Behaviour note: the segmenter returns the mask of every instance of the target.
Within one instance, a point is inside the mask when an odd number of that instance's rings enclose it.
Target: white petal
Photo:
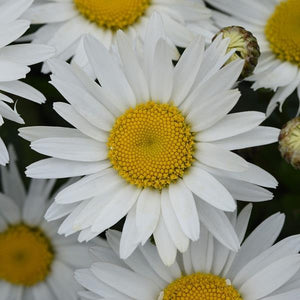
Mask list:
[[[196,203],[200,220],[217,240],[231,250],[236,251],[240,248],[240,244],[236,233],[232,225],[225,214],[221,211],[207,204],[198,198]]]
[[[300,268],[300,255],[295,255],[286,257],[275,262],[262,270],[250,278],[243,284],[239,290],[239,292],[243,295],[245,300],[258,299],[268,295],[272,292],[277,289],[290,279]]]
[[[20,81],[13,81],[11,82],[1,82],[0,85],[0,90],[25,98],[37,103],[44,103],[46,100],[42,93],[25,83]]]
[[[211,205],[212,205],[219,209],[226,211],[232,211],[236,209],[236,204],[230,193],[226,189],[217,179],[204,170],[200,168],[196,167],[190,167],[188,174],[184,175],[183,180],[186,185],[192,192],[205,201]]]
[[[120,183],[120,178],[112,168],[87,176],[70,185],[61,191],[56,195],[55,199],[58,203],[65,204],[71,203],[79,201],[96,196],[103,193],[107,189],[116,183]]]
[[[0,194],[0,213],[10,224],[18,223],[21,217],[19,208],[12,199],[1,193]]]
[[[152,282],[146,278],[143,278],[137,274],[131,271],[111,264],[103,263],[97,263],[91,266],[91,270],[100,280],[122,293],[130,297],[138,299],[152,300],[156,297],[159,292],[159,288]]]
[[[140,242],[137,238],[138,234],[138,232],[136,224],[136,203],[130,210],[127,216],[123,227],[122,234],[120,242],[120,255],[121,259],[128,259],[128,258],[133,252],[136,248]]]
[[[8,163],[9,159],[9,155],[6,147],[2,139],[0,137],[0,164],[4,166]]]
[[[77,128],[84,134],[98,141],[105,142],[106,142],[108,137],[107,133],[96,127],[90,123],[84,118],[70,105],[66,103],[60,102],[56,102],[53,106],[54,109],[58,114],[72,125]]]
[[[152,70],[150,82],[150,87],[151,99],[154,101],[159,101],[165,103],[169,101],[171,95],[173,84],[173,69],[174,69],[171,58],[168,54],[168,47],[165,40],[161,39],[157,42],[154,54]]]
[[[215,141],[214,144],[228,150],[236,150],[246,148],[263,145],[273,143],[278,141],[278,137],[280,132],[280,130],[276,128],[261,126],[245,133],[240,134],[236,136],[221,140]]]
[[[136,219],[136,224],[138,231],[138,241],[139,239],[143,245],[153,233],[158,223],[160,216],[160,206],[161,196],[159,190],[153,190],[146,188],[142,190],[142,191],[138,198],[137,202]]]
[[[136,201],[141,191],[138,187],[130,185],[131,184],[124,183],[124,185],[120,187],[116,194],[106,206],[100,211],[96,220],[92,228],[92,232],[99,232],[99,233],[115,224],[116,223],[127,214],[130,209]]]
[[[220,169],[235,172],[242,172],[246,170],[249,166],[247,162],[242,158],[236,154],[222,148],[213,144],[205,143],[196,143],[196,151],[194,155],[200,162],[209,166]]]
[[[24,19],[28,19],[32,22],[30,23],[36,24],[48,22],[59,22],[68,20],[77,15],[77,11],[74,8],[72,3],[64,2],[66,3],[45,3],[41,5],[36,5],[32,7],[23,14]]]
[[[167,189],[163,189],[161,193],[161,205],[162,215],[164,219],[165,224],[171,237],[173,242],[177,248],[180,252],[185,252],[188,248],[189,244],[189,240],[188,238],[183,232],[180,225],[170,201],[169,194]]]
[[[244,242],[241,247],[235,258],[233,263],[229,271],[226,275],[229,278],[233,278],[241,268],[254,258],[271,246],[277,238],[282,228],[285,219],[284,215],[278,213],[270,217],[260,224],[248,237]]]
[[[105,47],[94,38],[89,36],[84,39],[84,45],[87,55],[97,77],[101,85],[108,89],[115,99],[122,99],[122,109],[127,108],[131,106],[135,106],[136,102],[136,98],[124,74],[120,68],[114,60],[112,56]]]
[[[204,101],[195,103],[186,117],[187,121],[191,123],[192,130],[195,132],[204,130],[212,126],[226,116],[226,115],[236,104],[240,96],[240,92],[236,90],[225,90],[225,91],[215,95],[211,97],[209,101]]]
[[[34,163],[27,167],[25,174],[29,177],[34,178],[66,178],[70,177],[81,176],[94,173],[99,172],[111,166],[110,162],[106,161],[96,162],[80,162],[64,160],[52,158],[47,158],[49,159],[44,159]]]
[[[172,99],[176,105],[180,105],[184,99],[189,93],[194,82],[199,69],[202,62],[204,51],[205,41],[201,36],[193,41],[191,45],[188,46],[184,52],[180,58],[180,59],[176,65],[174,71],[174,81],[172,95]]]
[[[31,148],[36,151],[40,153],[58,158],[63,159],[78,161],[83,161],[88,162],[105,160],[107,157],[107,149],[105,144],[86,138],[61,138],[48,138],[40,139],[31,143]]]
[[[241,133],[247,132],[256,127],[265,120],[265,114],[258,112],[242,112],[230,114],[226,116],[221,120],[213,126],[205,130],[198,133],[196,137],[198,141],[208,142],[226,138],[237,135]]]
[[[178,180],[177,182],[169,186],[169,195],[172,206],[180,224],[182,229],[186,236],[195,241],[199,238],[200,231],[200,227],[198,215],[196,209],[195,201],[192,193],[185,185],[182,180]]]
[[[6,60],[4,60],[0,58],[0,67],[1,71],[0,76],[0,81],[10,81],[17,80],[23,78],[25,78],[27,73],[30,71],[30,70],[31,69],[26,66],[16,63]]]
[[[20,44],[18,45],[10,45],[1,49],[0,48],[0,53],[1,57],[16,63],[23,65],[30,65],[45,61],[51,57],[55,54],[55,48],[46,45],[32,44]]]
[[[20,17],[23,12],[27,10],[30,5],[32,4],[33,0],[21,0],[17,1],[2,1],[0,5],[1,9],[0,10],[0,19],[2,23],[7,23],[15,20],[19,17]]]
[[[150,98],[147,81],[146,80],[145,75],[132,48],[130,42],[125,34],[121,30],[117,34],[117,40],[119,52],[121,58],[124,66],[124,71],[126,74],[127,79],[131,86],[136,96],[138,102],[144,102],[149,100]]]
[[[159,222],[155,231],[154,232],[154,239],[160,256],[165,265],[170,266],[174,263],[176,258],[177,250],[169,234],[165,225],[163,217],[161,215]]]

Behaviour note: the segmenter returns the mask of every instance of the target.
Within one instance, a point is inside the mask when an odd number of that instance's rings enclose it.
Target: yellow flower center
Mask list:
[[[299,66],[300,67],[300,0],[287,0],[278,4],[273,14],[269,19],[266,26],[265,31],[266,36],[272,50],[276,55],[280,59],[284,61],[288,61]]]
[[[181,277],[170,284],[166,287],[158,299],[161,300],[226,300],[243,300],[238,292],[232,285],[228,284],[225,279],[211,274],[196,273],[191,275]]]
[[[54,256],[53,250],[49,240],[39,228],[35,227],[31,227],[24,224],[20,224],[11,226],[5,231],[0,234],[0,279],[16,285],[21,285],[27,287],[32,286],[44,280],[49,274]]]
[[[109,153],[108,156],[113,166],[123,178],[132,184],[142,187],[152,187],[160,190],[181,177],[193,161],[194,139],[189,126],[185,121],[185,119],[177,107],[169,104],[161,104],[150,101],[128,110],[117,119],[111,131],[108,142]]]
[[[78,11],[90,21],[96,23],[98,26],[115,31],[119,29],[124,29],[133,24],[138,22],[139,18],[143,15],[150,4],[150,0],[74,0],[75,5]]]

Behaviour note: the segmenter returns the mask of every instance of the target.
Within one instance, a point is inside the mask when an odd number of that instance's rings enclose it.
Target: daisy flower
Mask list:
[[[48,220],[61,217],[61,213],[68,216],[60,228],[59,233],[68,235],[80,230],[79,241],[89,240],[113,225],[127,215],[121,243],[121,258],[127,258],[139,243],[144,243],[163,226],[165,236],[172,239],[172,246],[183,252],[187,250],[190,239],[194,241],[199,238],[200,226],[199,218],[219,240],[231,249],[238,250],[239,244],[237,237],[224,212],[236,210],[235,199],[249,201],[272,200],[273,194],[259,186],[276,187],[276,180],[263,170],[247,162],[231,150],[271,143],[277,141],[279,129],[257,126],[266,118],[262,112],[245,112],[228,114],[240,98],[240,91],[232,88],[240,74],[244,64],[243,60],[235,61],[221,68],[233,52],[226,53],[229,40],[219,37],[205,50],[205,41],[199,37],[185,51],[178,64],[173,66],[167,43],[154,28],[161,28],[162,22],[158,14],[154,14],[147,32],[143,61],[139,61],[124,33],[120,31],[117,36],[119,57],[112,56],[105,47],[92,37],[86,37],[84,44],[90,62],[101,86],[92,80],[77,67],[55,60],[50,62],[53,73],[51,82],[70,103],[54,103],[54,110],[76,128],[50,127],[29,127],[20,129],[20,135],[31,142],[31,148],[41,153],[53,157],[35,163],[27,168],[26,175],[36,178],[60,178],[84,175],[84,177],[58,194],[55,202],[46,216]],[[168,264],[174,261],[177,251],[170,253]],[[199,215],[196,206],[201,206]]]
[[[109,231],[107,235],[107,245],[102,247],[95,247],[90,250],[99,260],[88,269],[83,269],[75,271],[75,279],[90,291],[81,293],[84,299],[153,300],[212,300],[256,300],[260,299],[269,300],[286,300],[299,299],[300,291],[300,257],[298,253],[300,249],[300,235],[291,236],[273,245],[279,234],[284,221],[284,216],[278,213],[265,220],[245,239],[239,251],[235,253],[225,248],[206,230],[201,231],[199,242],[193,242],[185,253],[178,256],[174,264],[170,267],[166,267],[161,261],[156,248],[151,242],[147,242],[143,247],[139,247],[130,258],[124,261],[120,260],[117,255],[120,242],[120,233],[116,231]],[[244,237],[251,210],[250,204],[238,216],[232,215],[231,221],[241,241]],[[163,245],[165,254],[170,250],[169,241],[159,234],[155,238],[155,243]]]
[[[48,206],[48,200],[55,181],[39,180],[32,180],[28,191],[26,191],[15,163],[13,154],[10,150],[11,161],[10,166],[1,170],[2,192],[0,194],[0,300],[8,300],[12,299],[49,300],[69,299],[74,300],[78,299],[78,291],[82,289],[73,278],[73,271],[77,268],[87,267],[92,263],[87,245],[78,244],[76,238],[65,238],[57,234],[58,222],[48,223],[42,218]]]
[[[161,14],[166,30],[167,35],[172,43],[180,47],[186,47],[196,35],[200,34],[204,36],[210,41],[216,28],[212,23],[210,10],[206,8],[202,0],[112,0],[108,1],[90,0],[68,0],[64,1],[54,0],[42,1],[35,1],[34,5],[23,15],[34,23],[39,24],[45,24],[36,33],[29,37],[34,42],[42,42],[55,47],[59,58],[66,60],[74,56],[74,61],[76,64],[86,68],[88,62],[84,49],[81,37],[85,34],[91,34],[105,45],[108,49],[116,42],[116,33],[118,29],[122,29],[133,42],[137,40],[143,41],[147,25],[151,15],[155,10]],[[174,58],[178,59],[178,51],[172,46]],[[161,30],[159,27],[154,30]],[[46,66],[44,71],[48,71]]]
[[[21,36],[29,28],[30,22],[19,18],[28,8],[31,4],[33,0],[2,0],[0,3],[0,126],[4,123],[3,118],[9,119],[18,123],[24,124],[23,120],[16,111],[11,108],[5,103],[13,103],[13,100],[5,93],[14,94],[38,103],[42,103],[46,100],[42,94],[30,86],[18,80],[25,77],[30,70],[28,66],[45,60],[54,55],[54,48],[43,45],[20,44],[16,45],[9,45]],[[0,164],[5,165],[9,160],[8,153],[4,143],[0,137]]]
[[[256,37],[262,54],[253,75],[247,79],[254,82],[253,89],[266,88],[273,89],[276,93],[269,104],[267,110],[267,115],[270,115],[279,103],[281,111],[283,103],[296,89],[300,101],[300,28],[299,24],[300,14],[300,2],[297,0],[276,0],[264,1],[254,0],[250,1],[236,0],[205,0],[210,4],[225,13],[214,12],[214,18],[217,24],[221,27],[233,25],[240,25],[253,33]],[[298,112],[300,112],[300,106]]]

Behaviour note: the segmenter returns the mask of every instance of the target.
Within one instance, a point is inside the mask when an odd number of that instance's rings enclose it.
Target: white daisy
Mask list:
[[[278,104],[280,105],[280,111],[286,98],[296,90],[300,101],[300,28],[299,24],[300,14],[300,4],[299,0],[272,0],[266,1],[254,0],[250,1],[238,0],[205,0],[210,4],[227,14],[214,12],[214,18],[217,24],[222,27],[233,25],[238,25],[242,26],[253,33],[257,38],[260,48],[262,54],[253,75],[248,79],[255,82],[252,86],[255,90],[261,88],[269,88],[277,91],[268,106],[267,111],[267,115],[271,114]],[[300,106],[298,112],[300,112]]]
[[[199,241],[191,243],[187,252],[178,256],[174,264],[170,267],[164,266],[159,257],[156,247],[149,242],[135,251],[131,257],[124,261],[118,259],[118,249],[120,242],[120,234],[116,231],[109,231],[107,235],[107,245],[102,247],[95,247],[91,249],[93,254],[98,258],[98,262],[91,265],[90,269],[83,269],[75,271],[75,279],[90,291],[80,294],[86,299],[150,300],[259,300],[299,300],[300,290],[300,235],[291,236],[273,245],[281,230],[285,217],[279,213],[272,216],[259,225],[245,240],[237,254],[225,248],[204,229],[201,233]],[[243,241],[251,210],[250,204],[238,216],[232,215],[231,221],[241,242]],[[170,250],[168,242],[163,236],[157,235],[155,241],[163,246],[165,253]]]
[[[29,28],[30,22],[19,18],[28,8],[34,0],[2,0],[0,3],[0,126],[4,123],[3,118],[9,119],[18,123],[24,124],[23,120],[16,111],[11,108],[4,102],[13,103],[13,100],[5,93],[14,94],[38,103],[42,103],[46,100],[42,94],[30,86],[18,80],[25,77],[30,70],[28,66],[45,60],[54,55],[54,48],[43,45],[35,45],[27,44],[9,45],[21,36]],[[0,137],[0,164],[5,165],[9,160],[8,153],[4,143]]]
[[[11,159],[10,167],[2,168],[1,176],[3,193],[0,193],[0,300],[58,300],[63,299],[74,300],[78,299],[77,291],[82,290],[73,277],[73,271],[77,268],[89,266],[92,262],[87,245],[78,244],[76,238],[65,238],[57,234],[58,222],[48,223],[42,218],[48,206],[48,200],[55,181],[39,180],[32,180],[27,193],[25,189],[15,163],[13,153],[10,151]]]
[[[51,82],[70,103],[54,103],[54,110],[76,128],[50,127],[29,127],[20,129],[20,135],[31,142],[31,148],[41,153],[53,157],[35,163],[28,167],[26,175],[36,178],[59,178],[85,175],[82,179],[57,194],[56,201],[46,216],[48,220],[62,217],[61,213],[68,216],[60,228],[59,233],[68,235],[80,230],[79,241],[89,240],[113,225],[127,215],[122,237],[121,258],[127,258],[139,243],[144,243],[163,226],[166,239],[172,239],[169,257],[164,263],[171,264],[176,257],[176,248],[183,252],[187,250],[190,239],[194,241],[199,238],[200,227],[199,218],[219,240],[231,249],[237,250],[240,246],[237,237],[224,212],[236,210],[235,199],[247,201],[261,201],[273,199],[272,193],[258,186],[274,187],[278,184],[273,177],[261,169],[247,162],[231,150],[271,143],[278,139],[279,129],[258,126],[265,118],[265,114],[257,112],[247,112],[228,114],[238,101],[241,93],[236,89],[231,89],[243,68],[243,61],[235,61],[221,68],[233,52],[225,54],[229,40],[218,38],[204,51],[204,41],[199,37],[185,51],[178,64],[174,67],[165,42],[154,28],[162,27],[160,16],[155,13],[147,32],[144,61],[139,62],[124,33],[119,32],[117,39],[119,50],[119,62],[95,38],[87,37],[84,44],[91,64],[101,85],[97,84],[78,68],[55,60],[50,63],[53,73]],[[199,216],[195,206],[201,207]]]
[[[85,34],[90,34],[99,40],[108,48],[115,43],[117,30],[121,28],[132,41],[138,39],[143,40],[148,22],[152,13],[156,11],[161,14],[166,30],[167,35],[176,46],[185,47],[189,44],[196,35],[200,34],[204,36],[210,41],[216,28],[212,25],[211,14],[210,10],[206,8],[202,0],[112,0],[108,1],[94,0],[68,0],[62,1],[56,0],[40,1],[35,1],[35,5],[25,13],[24,17],[29,18],[33,23],[42,24],[46,24],[30,37],[34,42],[42,42],[55,47],[59,58],[66,60],[74,56],[74,62],[82,67],[88,68],[87,59],[84,49],[81,37]],[[174,48],[174,59],[179,54]],[[154,30],[161,30],[159,27]],[[43,71],[48,71],[46,67]]]

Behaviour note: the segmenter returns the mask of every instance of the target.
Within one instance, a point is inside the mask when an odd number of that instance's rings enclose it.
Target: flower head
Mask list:
[[[163,259],[166,264],[172,264],[176,256],[176,249],[185,252],[191,240],[196,241],[199,237],[201,222],[223,243],[231,249],[238,250],[239,244],[238,239],[224,212],[236,210],[236,200],[261,201],[273,199],[272,193],[258,186],[276,187],[276,180],[266,172],[246,161],[231,150],[271,143],[278,139],[278,129],[258,126],[265,118],[264,114],[256,112],[247,112],[228,114],[237,102],[241,93],[236,89],[232,89],[244,65],[241,59],[222,67],[233,52],[226,53],[229,40],[218,37],[205,51],[205,41],[201,38],[196,39],[186,50],[177,65],[173,66],[167,42],[154,28],[162,28],[162,21],[156,13],[152,19],[145,42],[144,56],[140,61],[123,32],[117,34],[119,56],[113,56],[98,41],[91,37],[85,38],[85,47],[90,62],[101,86],[96,83],[77,67],[54,60],[50,63],[53,73],[51,82],[71,104],[55,103],[54,108],[58,113],[76,128],[44,127],[30,127],[20,129],[21,136],[31,141],[31,147],[38,152],[53,157],[33,164],[27,168],[27,176],[39,178],[58,178],[85,175],[82,179],[60,192],[56,197],[56,201],[46,215],[47,220],[61,217],[60,211],[67,211],[68,216],[58,232],[68,235],[80,230],[79,240],[90,240],[126,216],[121,245],[121,258],[127,258],[140,243],[144,244],[152,234],[165,236],[170,242],[172,251]]]
[[[116,231],[107,231],[107,245],[91,249],[97,260],[89,269],[83,269],[75,271],[75,277],[81,285],[89,290],[81,294],[88,299],[93,297],[102,299],[113,297],[120,299],[151,300],[192,300],[196,299],[207,300],[250,300],[266,299],[270,300],[285,299],[296,299],[299,294],[300,254],[300,236],[291,236],[273,245],[281,230],[284,220],[284,216],[278,213],[268,218],[262,223],[244,240],[252,205],[248,205],[238,216],[231,214],[231,221],[239,238],[243,242],[240,250],[236,253],[225,248],[206,230],[201,231],[199,242],[193,242],[185,253],[179,255],[173,265],[169,267],[164,266],[154,245],[149,242],[135,250],[132,256],[124,261],[117,258],[120,241],[120,233]],[[168,242],[163,239],[157,239],[155,244],[163,244],[168,252]],[[108,248],[113,250],[113,255],[106,254]]]
[[[8,168],[3,168],[1,172],[3,194],[0,193],[0,278],[1,300],[18,299],[30,299],[34,300],[47,299],[51,300],[66,299],[78,299],[77,292],[81,289],[74,279],[73,274],[74,269],[81,267],[88,266],[92,261],[88,251],[88,246],[78,244],[75,238],[63,238],[56,233],[59,222],[48,223],[44,220],[43,216],[49,205],[48,203],[55,180],[32,180],[28,191],[26,191],[15,163],[15,155],[12,149],[10,150],[11,162]]]
[[[175,46],[186,48],[196,35],[201,34],[206,37],[207,41],[211,40],[216,27],[212,25],[210,9],[206,8],[202,0],[125,0],[72,0],[62,1],[51,0],[46,3],[43,1],[37,1],[28,12],[24,15],[34,23],[46,24],[30,37],[35,42],[42,42],[54,46],[57,50],[57,56],[63,60],[67,60],[73,57],[72,61],[88,72],[92,73],[92,69],[88,62],[83,43],[83,36],[86,34],[91,34],[105,45],[106,48],[115,47],[117,38],[117,31],[122,30],[131,41],[139,47],[144,41],[147,26],[153,12],[160,12],[166,30],[166,34],[169,40],[170,50],[174,59],[178,59],[179,54]],[[43,71],[49,71],[46,65]],[[154,29],[160,31],[160,28]]]
[[[214,18],[217,24],[221,27],[235,25],[239,25],[252,32],[257,39],[260,46],[261,54],[256,68],[253,75],[248,78],[250,81],[254,81],[253,87],[255,90],[261,88],[268,88],[276,91],[267,108],[267,115],[270,115],[279,103],[281,111],[284,101],[297,89],[299,101],[300,99],[300,28],[299,24],[300,12],[300,2],[296,0],[264,1],[255,0],[251,1],[231,0],[224,1],[220,0],[207,0],[208,3],[222,11],[222,13],[214,12]]]

